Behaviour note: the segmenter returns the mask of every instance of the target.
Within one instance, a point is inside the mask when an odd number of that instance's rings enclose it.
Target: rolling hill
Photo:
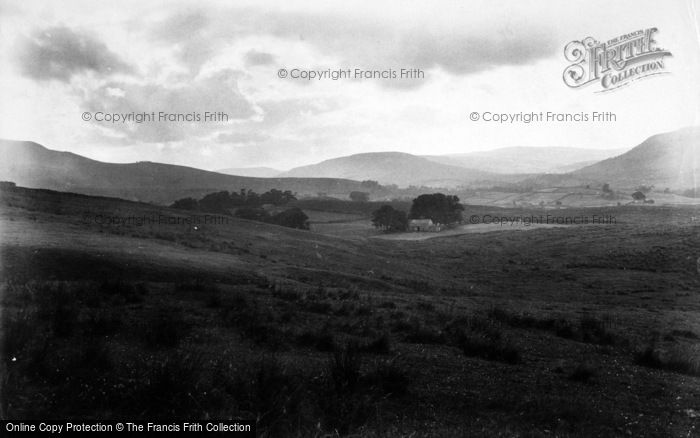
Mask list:
[[[0,164],[0,180],[12,181],[21,186],[75,192],[91,195],[110,196],[126,199],[168,204],[179,198],[190,196],[197,197],[219,190],[237,191],[244,188],[262,192],[275,188],[305,194],[315,194],[319,192],[347,194],[351,191],[360,189],[360,182],[331,178],[257,178],[228,175],[182,166],[150,162],[119,164],[100,162],[76,154],[51,150],[33,142],[22,141],[0,140],[0,152],[3,158]]]
[[[653,185],[659,188],[684,189],[697,188],[700,181],[700,127],[689,127],[675,131],[656,135],[649,138],[638,146],[620,156],[608,159],[573,172],[570,174],[576,178],[610,183],[613,187],[633,188],[641,185]]]
[[[607,150],[563,147],[508,147],[492,150],[458,154],[424,156],[429,160],[443,164],[504,174],[566,173],[623,153],[624,149]]]
[[[357,154],[328,160],[315,164],[295,168],[280,175],[287,177],[328,177],[345,178],[355,180],[375,180],[382,184],[395,184],[401,187],[414,186],[445,187],[454,187],[477,181],[497,179],[501,176],[480,170],[466,168],[438,163],[422,157],[400,152],[378,152]]]
[[[247,167],[245,168],[228,168],[216,170],[215,172],[229,175],[233,175],[250,177],[267,178],[271,178],[276,177],[282,173],[283,171],[267,167]]]

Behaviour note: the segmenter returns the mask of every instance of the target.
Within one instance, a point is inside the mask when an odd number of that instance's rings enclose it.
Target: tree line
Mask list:
[[[277,206],[288,204],[289,202],[297,200],[296,196],[290,191],[282,191],[277,189],[273,189],[265,193],[259,194],[251,190],[242,189],[238,192],[221,191],[208,194],[198,200],[190,197],[180,199],[175,201],[170,207],[179,209],[215,213],[230,214],[230,210],[239,207],[261,207],[262,205],[269,204]]]
[[[298,199],[291,191],[283,191],[276,189],[260,194],[250,190],[242,189],[238,192],[221,191],[208,194],[200,199],[189,197],[176,200],[170,207],[184,210],[231,215],[235,209],[234,216],[244,219],[270,223],[292,228],[309,229],[308,217],[301,209],[294,207],[272,214],[262,207],[266,205],[283,206]]]

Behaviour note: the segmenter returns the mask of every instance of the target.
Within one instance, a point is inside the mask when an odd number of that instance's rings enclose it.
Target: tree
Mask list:
[[[361,182],[361,187],[367,189],[371,190],[375,190],[380,188],[380,186],[378,182],[373,180],[365,180]]]
[[[287,190],[283,191],[276,189],[271,189],[271,190],[260,195],[259,202],[263,204],[284,205],[288,203],[297,199],[291,191]]]
[[[372,213],[372,222],[375,227],[380,228],[386,231],[405,231],[408,224],[407,214],[403,211],[397,210],[389,205],[384,205]]]
[[[421,195],[414,199],[409,216],[412,219],[431,219],[434,223],[445,224],[452,224],[461,220],[461,213],[464,208],[459,202],[459,197],[452,195],[445,195],[441,193],[427,194]]]
[[[230,196],[227,191],[221,191],[219,192],[211,193],[204,196],[199,202],[199,206],[202,211],[208,212],[229,214],[229,210],[232,205]]]
[[[641,201],[646,199],[646,195],[640,191],[637,191],[632,194],[632,198],[636,201]]]
[[[352,201],[359,202],[365,202],[369,201],[369,193],[365,192],[357,191],[352,191],[349,195],[349,196]]]
[[[270,220],[272,223],[283,226],[293,228],[308,230],[309,228],[308,216],[298,207],[293,207],[277,214],[273,216]]]
[[[189,197],[176,200],[170,207],[173,208],[185,210],[198,210],[198,202],[196,199]]]
[[[264,222],[270,219],[269,214],[265,210],[261,208],[249,207],[242,207],[237,209],[235,213],[236,217],[249,220],[260,221]]]
[[[612,191],[609,184],[608,183],[604,183],[602,187],[602,191],[605,193],[611,193]]]

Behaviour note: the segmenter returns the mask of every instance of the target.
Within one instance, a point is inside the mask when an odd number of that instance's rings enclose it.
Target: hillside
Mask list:
[[[695,357],[700,305],[695,259],[700,236],[690,219],[699,209],[632,206],[615,208],[616,225],[531,226],[493,225],[494,231],[446,235],[418,241],[338,237],[227,217],[207,222],[205,215],[146,204],[45,190],[0,187],[0,276],[3,280],[3,323],[0,338],[4,363],[13,364],[1,383],[6,418],[132,419],[143,423],[155,418],[234,418],[256,422],[260,436],[339,436],[335,431],[348,431],[342,436],[399,436],[413,430],[416,436],[568,436],[618,436],[683,436],[694,427],[700,389]],[[541,215],[542,209],[470,208],[469,215]],[[577,216],[610,213],[608,208],[560,211],[557,215]],[[337,209],[317,202],[306,207]],[[464,225],[478,230],[487,224]]]
[[[659,188],[686,189],[697,187],[700,176],[700,127],[690,127],[676,131],[652,136],[636,147],[626,153],[583,168],[571,174],[577,178],[607,182],[614,187],[636,187],[642,184],[647,185],[653,185]]]
[[[489,172],[438,163],[425,158],[398,152],[380,152],[359,154],[327,160],[316,164],[295,168],[281,175],[287,177],[329,177],[344,178],[356,180],[375,180],[382,184],[395,184],[401,187],[413,186],[454,187],[472,182],[491,179],[499,177]]]
[[[296,192],[300,194],[337,193],[347,194],[351,191],[360,189],[359,182],[330,178],[257,178],[228,175],[182,166],[148,162],[121,164],[107,163],[89,159],[73,153],[53,151],[33,142],[0,140],[0,152],[3,158],[0,164],[0,180],[13,181],[21,186],[76,192],[90,195],[111,196],[134,200],[168,204],[179,198],[190,196],[198,198],[210,192],[221,190],[237,191],[243,188],[263,192],[274,188]]]
[[[228,168],[216,170],[216,172],[229,175],[233,175],[250,177],[269,178],[276,177],[284,172],[282,171],[267,167],[248,167],[244,168]]]
[[[517,173],[521,174],[530,173],[567,173],[597,162],[624,153],[622,149],[608,150],[560,147],[509,147],[492,150],[458,154],[424,156],[429,160],[443,164],[468,168],[473,168],[495,173],[510,174]]]

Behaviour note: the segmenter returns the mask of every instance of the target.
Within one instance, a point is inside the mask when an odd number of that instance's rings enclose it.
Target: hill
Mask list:
[[[280,175],[283,171],[267,167],[248,167],[244,168],[228,168],[216,170],[217,173],[232,175],[251,177],[270,178]]]
[[[691,127],[656,135],[649,138],[633,149],[617,157],[611,158],[573,172],[572,177],[609,183],[614,187],[632,188],[641,185],[653,185],[659,188],[688,189],[697,187],[700,176],[700,127]]]
[[[344,178],[356,180],[375,180],[382,184],[395,184],[401,187],[414,186],[447,187],[454,187],[477,181],[486,180],[499,177],[489,172],[438,163],[425,158],[405,153],[395,152],[379,152],[358,154],[327,160],[316,164],[295,168],[281,175],[287,177],[327,177]]]
[[[565,173],[573,171],[594,163],[623,153],[622,149],[608,150],[561,147],[508,147],[493,150],[458,154],[424,156],[429,160],[443,164],[468,168],[474,168],[490,172],[506,174]]]
[[[557,217],[614,213],[617,223],[544,227],[511,226],[507,216],[539,216],[543,209],[470,208],[469,216],[499,215],[507,221],[492,227],[496,231],[446,235],[420,241],[342,238],[228,217],[208,216],[141,203],[0,185],[0,275],[3,293],[2,350],[2,404],[4,416],[22,421],[43,416],[78,419],[130,418],[142,423],[154,418],[233,418],[252,421],[263,436],[338,436],[337,430],[348,431],[344,436],[430,436],[500,436],[529,433],[534,436],[619,436],[682,436],[695,425],[700,385],[695,358],[700,284],[694,263],[700,236],[689,218],[697,215],[698,208],[645,206],[558,211]],[[313,208],[339,207],[315,203]]]
[[[168,204],[179,198],[190,196],[198,198],[208,193],[221,190],[237,191],[243,188],[263,192],[274,188],[296,192],[301,195],[322,192],[329,194],[346,194],[361,187],[359,182],[330,178],[258,178],[228,175],[182,166],[150,162],[120,164],[100,162],[73,153],[54,151],[34,142],[22,141],[0,140],[0,153],[4,159],[0,162],[0,180],[10,180],[21,186],[76,192],[91,195],[110,196],[133,200]]]

